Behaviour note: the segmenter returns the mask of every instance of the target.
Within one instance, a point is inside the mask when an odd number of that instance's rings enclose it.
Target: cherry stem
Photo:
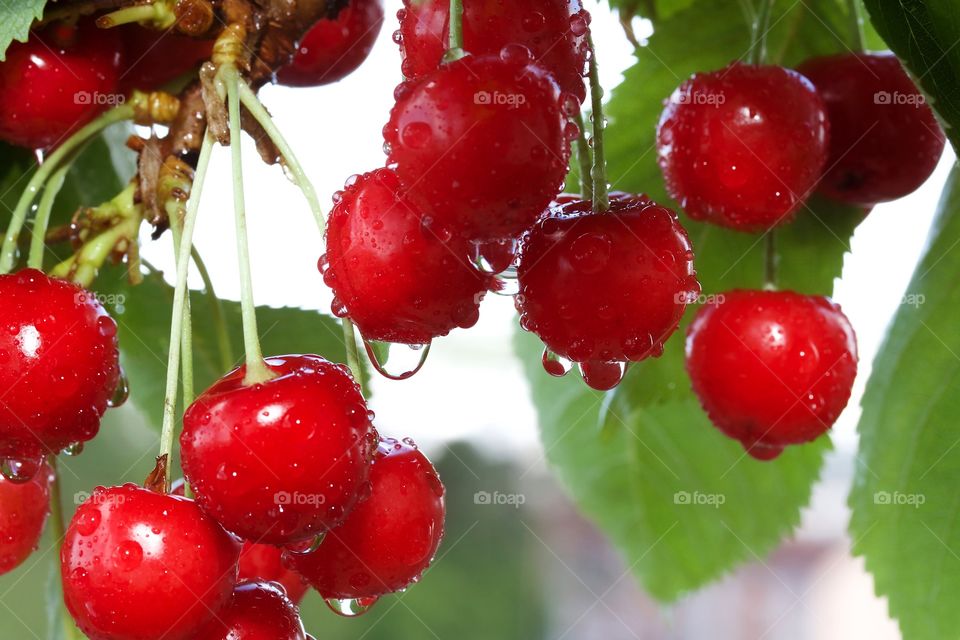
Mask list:
[[[284,164],[289,170],[294,182],[300,189],[307,200],[322,235],[325,227],[324,214],[315,190],[289,144],[256,94],[245,82],[239,81],[238,86],[240,101],[247,110],[263,128],[271,140],[280,151]]]
[[[123,105],[111,109],[83,127],[57,148],[37,170],[21,196],[12,215],[0,252],[0,274],[8,274],[16,262],[17,243],[31,205],[42,187],[72,154],[109,126],[120,121],[132,119],[134,115],[133,105]]]
[[[580,130],[577,141],[577,158],[578,160],[582,197],[585,200],[593,201],[593,185],[591,175],[593,161],[590,148],[589,143],[586,137],[585,125],[582,112],[578,112],[574,119]]]
[[[450,0],[449,32],[448,37],[448,48],[443,57],[443,62],[452,62],[464,57],[466,53],[463,49],[463,0]]]
[[[47,462],[53,474],[53,478],[50,484],[50,515],[53,537],[58,548],[62,547],[66,532],[66,522],[62,502],[62,493],[56,455],[48,455]],[[64,640],[74,640],[78,637],[76,628],[62,598],[60,599],[62,626]]]
[[[760,0],[760,6],[753,23],[752,28],[752,43],[748,61],[750,64],[757,65],[761,64],[766,58],[766,38],[769,28],[772,9],[775,0]]]
[[[764,240],[765,257],[764,270],[764,277],[765,289],[771,291],[777,290],[777,263],[776,246],[775,231],[771,228],[766,234]]]
[[[349,318],[342,318],[341,322],[343,331],[344,342],[346,350],[346,358],[348,367],[349,367],[356,382],[361,387],[361,393],[364,393],[362,373],[357,337],[353,323]]]
[[[97,19],[96,23],[99,28],[111,28],[132,23],[147,23],[158,28],[165,29],[173,25],[176,21],[176,15],[164,1],[156,1],[150,3],[122,8],[105,15]]]
[[[864,32],[859,9],[859,0],[847,0],[851,32],[853,50],[857,52],[862,52],[865,48]]]
[[[175,287],[170,336],[161,438],[160,456],[166,456],[165,491],[170,491],[170,478],[169,467],[173,448],[178,375],[180,368],[180,361],[187,293],[187,279],[195,226],[204,183],[213,147],[213,138],[209,133],[205,132],[197,164],[193,185],[187,204],[180,241],[180,250],[177,256],[177,279]]]
[[[192,348],[192,337],[193,333],[191,301],[188,294],[184,300],[183,321],[183,328],[181,334],[181,347],[182,352],[181,365],[182,384],[181,385],[184,407],[190,406],[195,398],[193,353]],[[174,252],[175,260],[179,260],[182,242],[182,221],[179,209],[168,216],[173,237]],[[191,245],[191,255],[195,249]]]
[[[30,249],[27,263],[28,267],[42,270],[45,246],[45,238],[51,215],[53,203],[62,187],[70,167],[69,164],[56,170],[51,176],[45,187],[39,203],[32,232]]]
[[[210,312],[217,338],[221,369],[226,372],[235,367],[235,360],[229,336],[229,331],[225,319],[222,302],[216,294],[212,280],[206,265],[198,251],[193,247],[191,256],[204,285],[205,294],[210,303]]]
[[[605,119],[602,101],[604,91],[600,83],[597,57],[592,34],[587,37],[590,56],[589,65],[589,75],[592,106],[591,111],[593,138],[593,167],[591,173],[593,185],[593,191],[592,198],[594,211],[600,213],[610,210],[604,147],[604,139]]]
[[[239,73],[234,65],[226,64],[221,67],[220,73],[225,84],[229,108],[230,142],[232,162],[234,206],[235,214],[237,247],[241,289],[241,303],[246,361],[246,372],[243,384],[250,385],[266,382],[275,376],[264,361],[259,340],[250,263],[249,245],[245,211],[242,165]]]

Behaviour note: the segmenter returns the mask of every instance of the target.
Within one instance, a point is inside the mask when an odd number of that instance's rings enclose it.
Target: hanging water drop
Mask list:
[[[411,378],[422,369],[428,357],[432,344],[420,345],[403,345],[368,340],[363,337],[363,343],[370,363],[380,375],[390,380],[399,381]],[[389,362],[392,368],[401,372],[399,373],[388,372],[385,365]],[[416,357],[416,361],[411,361],[411,355]]]
[[[315,552],[323,542],[326,536],[326,532],[325,532],[318,535],[312,539],[300,544],[288,546],[284,547],[284,550],[291,555],[306,555]]]
[[[108,400],[107,405],[110,408],[116,408],[122,406],[128,399],[130,390],[129,386],[129,382],[125,372],[121,367],[117,384],[112,395]]]
[[[596,390],[603,391],[607,391],[613,389],[621,382],[626,370],[626,363],[620,362],[587,361],[579,364],[579,369],[582,376],[587,385]]]
[[[341,616],[348,617],[356,617],[365,613],[378,601],[378,597],[363,597],[365,598],[347,599],[334,599],[336,598],[324,599],[327,606],[335,613]]]
[[[62,450],[62,453],[68,456],[76,456],[83,452],[84,448],[84,442],[76,442],[69,445]]]
[[[572,364],[569,360],[562,358],[545,347],[542,356],[542,363],[545,370],[549,375],[556,377],[563,377],[571,370]]]
[[[42,465],[43,461],[43,457],[33,458],[27,458],[22,459],[8,458],[0,459],[0,473],[9,481],[16,484],[22,484],[32,480]]]

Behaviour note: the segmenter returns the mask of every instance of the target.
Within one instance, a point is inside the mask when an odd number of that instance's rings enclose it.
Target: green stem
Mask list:
[[[70,167],[69,165],[64,165],[52,174],[44,190],[39,203],[32,232],[30,250],[28,258],[28,267],[42,270],[45,245],[45,238],[51,215],[53,203],[62,187]]]
[[[463,0],[450,0],[449,32],[448,39],[448,47],[443,59],[444,62],[453,62],[467,55],[463,49]]]
[[[194,375],[194,366],[192,344],[193,329],[191,304],[189,291],[184,301],[183,320],[183,330],[181,336],[181,367],[182,381],[181,385],[184,407],[189,407],[195,398]],[[168,216],[173,237],[175,261],[179,264],[179,258],[182,245],[182,238],[181,219],[178,211]]]
[[[132,119],[135,111],[131,105],[122,105],[108,111],[83,127],[58,147],[38,169],[22,194],[15,208],[0,251],[0,274],[9,273],[15,263],[17,250],[17,242],[31,205],[42,187],[61,166],[63,162],[88,141],[109,126],[117,122]]]
[[[187,203],[181,239],[182,250],[177,257],[177,279],[175,289],[171,325],[161,438],[160,456],[166,456],[167,468],[165,489],[169,490],[170,482],[169,467],[173,448],[178,375],[180,368],[180,351],[187,294],[187,279],[195,226],[203,187],[213,146],[213,138],[205,132],[197,164],[193,186]]]
[[[764,275],[765,289],[770,290],[777,290],[777,265],[776,246],[775,231],[772,229],[767,232],[765,239],[765,254]]]
[[[609,210],[609,201],[604,146],[604,139],[605,119],[602,102],[603,94],[603,89],[600,83],[597,57],[592,36],[588,34],[588,45],[590,54],[589,67],[589,74],[592,108],[591,117],[593,121],[593,167],[591,172],[593,183],[593,205],[594,211],[601,213]]]
[[[772,6],[776,0],[760,0],[760,7],[755,17],[752,29],[752,45],[748,59],[749,63],[755,65],[761,64],[766,58],[766,36],[769,29]]]
[[[346,354],[347,364],[351,371],[356,382],[361,388],[361,392],[364,392],[363,385],[362,371],[360,363],[360,358],[356,333],[352,321],[347,318],[342,318],[342,325]]]
[[[56,545],[60,547],[65,537],[66,525],[62,502],[62,492],[56,455],[50,455],[46,460],[53,474],[53,479],[50,485],[50,518],[53,536]],[[64,640],[76,640],[78,636],[72,617],[61,598],[60,605],[62,609],[61,617]]]
[[[210,303],[210,312],[217,338],[221,369],[226,372],[234,367],[235,360],[229,336],[229,332],[226,322],[222,303],[216,293],[208,270],[198,251],[194,247],[192,253],[193,261],[204,284],[205,293]]]
[[[105,15],[97,19],[96,23],[99,28],[110,28],[132,23],[144,23],[159,29],[166,29],[174,25],[177,19],[175,14],[163,0],[157,0],[150,3],[122,8]]]
[[[863,27],[860,15],[859,6],[859,0],[847,0],[851,32],[853,50],[857,52],[862,52],[865,48],[865,41]]]
[[[296,157],[292,149],[255,93],[246,83],[241,81],[238,85],[240,101],[247,110],[262,127],[279,150],[287,167],[292,175],[295,182],[307,200],[322,235],[325,225],[324,213],[314,188]]]
[[[579,168],[582,198],[589,201],[593,201],[593,185],[591,176],[592,170],[592,157],[589,143],[586,137],[585,125],[582,112],[578,112],[576,116],[576,123],[580,130],[577,142],[577,156]]]
[[[248,234],[246,222],[242,167],[239,74],[233,65],[225,65],[220,69],[225,83],[229,109],[230,139],[237,248],[240,274],[242,315],[246,364],[245,385],[251,385],[261,383],[275,377],[264,361],[259,341],[250,262]]]

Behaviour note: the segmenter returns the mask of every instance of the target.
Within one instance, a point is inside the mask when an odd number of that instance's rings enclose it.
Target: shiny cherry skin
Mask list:
[[[97,29],[92,22],[82,21],[76,27],[53,24],[31,34],[27,43],[14,42],[6,52],[6,59],[0,67],[0,140],[31,149],[49,148],[57,145],[89,121],[116,103],[122,45],[118,34]]]
[[[0,475],[0,575],[7,573],[20,565],[37,548],[49,510],[49,488],[53,478],[53,471],[45,463],[35,475],[28,482],[16,483]]]
[[[281,585],[289,598],[294,604],[299,604],[309,587],[301,576],[287,567],[282,561],[282,552],[280,548],[272,545],[252,543],[248,541],[244,543],[240,556],[239,569],[239,581],[263,581],[274,582]]]
[[[760,459],[771,459],[780,454],[785,446],[814,440],[833,425],[849,400],[857,369],[857,346],[853,328],[838,306],[827,298],[782,291],[735,290],[717,296],[716,301],[701,308],[687,332],[686,365],[694,391],[714,425],[730,437],[740,441],[750,455]]]
[[[896,57],[888,53],[852,53],[811,59],[797,69],[812,81],[826,104],[831,133],[827,170],[819,186],[821,192],[833,199],[866,207],[900,198],[916,190],[934,172],[945,146],[945,135],[931,109]]]
[[[47,276],[40,271],[28,269],[12,275],[0,275],[0,298],[3,310],[0,325],[0,387],[5,392],[0,399],[0,457],[32,464],[36,470],[43,455],[58,452],[72,444],[88,441],[98,433],[101,419],[117,386],[120,373],[116,324],[92,294],[74,284]]]
[[[297,607],[277,584],[270,582],[244,582],[236,586],[231,600],[208,625],[191,638],[191,640],[306,640],[307,638]]]
[[[492,279],[480,273],[468,259],[468,244],[463,240],[422,214],[419,208],[408,200],[395,173],[389,169],[380,169],[349,180],[345,190],[336,195],[337,202],[327,224],[327,252],[320,262],[325,281],[335,292],[333,311],[337,316],[350,316],[366,339],[408,344],[426,344],[458,327],[469,328],[478,322],[480,302]]]
[[[498,56],[467,56],[417,80],[400,86],[396,93],[397,101],[384,132],[389,151],[389,161],[393,163],[410,200],[439,224],[472,241],[513,239],[529,228],[562,186],[569,158],[569,136],[578,133],[562,109],[577,100],[561,100],[557,85],[545,70],[531,63],[528,49],[511,44]]]
[[[657,142],[660,164],[669,192],[692,218],[744,231],[762,231],[790,220],[816,186],[826,162],[828,147],[828,127],[825,106],[810,82],[794,71],[775,66],[755,66],[735,62],[723,70],[697,74],[682,84],[669,98],[658,125]]]
[[[98,487],[77,511],[69,525],[61,552],[62,575],[64,600],[79,629],[93,640],[186,640],[229,602],[236,579],[240,544],[192,501],[183,497],[160,494],[132,484],[109,488]]]
[[[574,94],[581,103],[585,97],[584,75],[587,59],[587,36],[591,17],[579,0],[529,0],[517,2],[499,0],[492,2],[464,2],[463,29],[464,50],[476,55],[497,55],[507,44],[519,44],[529,48],[536,61],[556,79],[562,90]],[[397,32],[404,60],[402,68],[406,78],[419,78],[437,70],[447,47],[450,4],[449,0],[404,0],[404,8],[399,12],[400,28]]]
[[[133,90],[150,91],[159,89],[168,83],[198,68],[201,63],[212,56],[213,40],[190,37],[176,33],[171,30],[158,30],[146,28],[134,23],[116,28],[122,37],[124,50],[124,62],[119,84],[123,93],[128,94]]]
[[[289,355],[266,358],[267,367],[277,376],[264,383],[244,385],[245,366],[218,380],[192,404],[184,415],[184,429],[180,438],[183,470],[200,506],[228,530],[245,539],[274,544],[294,544],[312,539],[340,523],[353,507],[368,476],[377,441],[369,411],[358,386],[345,366],[332,363],[316,355]]]
[[[303,575],[324,598],[345,599],[372,598],[400,591],[419,579],[434,557],[443,535],[445,513],[444,488],[433,465],[409,440],[402,442],[386,438],[379,447],[370,478],[370,492],[341,526],[329,532],[316,551],[308,554],[287,554],[287,559],[294,570]]]
[[[277,82],[283,85],[296,87],[319,86],[338,82],[356,70],[369,56],[380,32],[384,18],[383,0],[351,0],[334,19],[321,19],[310,28],[301,40],[292,60],[277,72]]]
[[[587,384],[603,390],[619,383],[622,363],[633,362],[662,354],[664,341],[676,330],[689,298],[700,292],[694,269],[692,246],[675,213],[641,196],[618,194],[611,196],[609,212],[595,213],[591,203],[578,200],[554,207],[522,238],[518,268],[519,292],[515,300],[522,327],[538,335],[551,353],[580,364]]]

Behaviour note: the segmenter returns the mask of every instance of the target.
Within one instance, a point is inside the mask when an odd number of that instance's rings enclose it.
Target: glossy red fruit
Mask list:
[[[239,544],[189,499],[156,493],[132,484],[109,488],[98,487],[76,512],[68,528],[61,552],[64,600],[78,627],[92,640],[186,640],[228,603],[236,580]]]
[[[266,581],[278,583],[283,587],[288,597],[295,604],[299,604],[309,587],[301,576],[284,565],[281,560],[282,552],[280,548],[272,545],[245,542],[241,552],[239,566],[239,581]]]
[[[292,544],[311,539],[342,522],[357,501],[360,489],[366,481],[377,440],[370,413],[358,386],[346,367],[313,355],[290,355],[267,358],[266,363],[276,377],[258,385],[244,386],[245,366],[231,372],[208,389],[187,410],[180,439],[183,469],[201,507],[230,531],[248,540],[274,544]]]
[[[492,279],[482,274],[468,261],[468,244],[426,215],[408,200],[395,173],[386,168],[350,179],[344,191],[338,193],[327,227],[327,254],[320,260],[325,279],[336,295],[332,309],[337,316],[350,316],[366,339],[409,344],[426,344],[458,327],[469,328],[479,320],[479,304]]]
[[[838,306],[827,298],[787,292],[737,290],[722,294],[712,303],[701,308],[687,332],[686,364],[694,390],[713,423],[727,435],[740,441],[751,455],[760,459],[776,458],[785,446],[814,440],[832,426],[848,402],[857,369],[857,348],[853,328]]]
[[[86,442],[97,434],[101,419],[117,387],[120,373],[115,323],[92,294],[72,283],[48,277],[39,271],[27,269],[12,275],[0,275],[0,298],[2,306],[0,317],[0,404],[0,457],[22,464],[28,478],[38,467],[42,455],[58,452],[72,444]]]
[[[576,126],[568,123],[568,114],[576,111],[576,99],[561,100],[557,85],[543,68],[530,63],[529,50],[512,44],[499,56],[470,56],[446,65],[419,80],[401,85],[396,92],[397,101],[385,131],[390,163],[396,163],[396,171],[407,190],[408,199],[440,225],[471,240],[498,240],[517,236],[530,226],[561,188],[569,159],[569,138],[577,133]]]
[[[664,342],[676,329],[690,297],[699,293],[691,244],[675,213],[641,196],[615,195],[610,198],[610,212],[594,213],[591,202],[573,201],[551,209],[522,240],[518,267],[519,293],[515,300],[523,328],[538,335],[551,353],[580,364],[586,382],[595,388],[607,389],[619,383],[623,364],[662,354]],[[551,374],[560,375],[566,372],[556,368],[548,352],[543,362]]]
[[[574,94],[580,102],[585,98],[584,77],[587,59],[587,36],[591,17],[579,0],[527,0],[523,3],[498,0],[491,2],[465,2],[463,20],[464,50],[475,55],[497,55],[507,44],[520,44],[530,49],[537,63],[554,76],[563,91]],[[450,2],[446,0],[404,0],[404,7],[399,14],[400,28],[395,37],[399,39],[404,60],[402,68],[405,77],[412,79],[427,75],[437,70],[448,44]]]
[[[83,21],[76,27],[53,24],[38,31],[31,32],[28,42],[12,44],[6,52],[6,59],[0,67],[0,139],[13,144],[33,149],[55,146],[96,116],[119,102],[118,79],[122,48],[119,35],[97,29],[92,22]]]
[[[824,104],[808,80],[796,72],[776,66],[755,66],[735,62],[723,70],[697,74],[682,84],[668,100],[659,122],[657,140],[660,164],[670,193],[691,217],[744,231],[760,231],[790,220],[819,181],[827,157],[828,127]]]
[[[380,445],[370,478],[370,494],[353,512],[341,527],[329,532],[317,550],[305,555],[288,554],[287,558],[295,570],[303,575],[325,599],[358,599],[373,598],[402,590],[419,579],[434,557],[443,534],[445,511],[443,486],[433,466],[412,442],[386,439]]]
[[[230,603],[219,611],[215,619],[195,635],[190,640],[306,640],[307,637],[296,606],[286,595],[278,585],[270,582],[248,582],[237,585]]]
[[[857,53],[817,58],[806,62],[797,69],[812,81],[826,104],[831,132],[827,170],[819,186],[820,191],[834,199],[867,207],[902,197],[916,190],[934,172],[945,146],[945,136],[925,98],[909,77],[893,54]]]
[[[213,40],[189,37],[170,30],[158,30],[146,28],[136,24],[129,24],[116,29],[122,36],[124,51],[124,61],[120,82],[122,92],[128,94],[133,90],[150,91],[158,89],[170,82],[198,68],[201,63],[211,57],[213,48]]]
[[[322,19],[312,26],[301,40],[291,62],[277,72],[277,82],[282,85],[299,87],[324,85],[339,81],[357,69],[369,56],[380,32],[384,17],[383,0],[351,0],[334,19]]]
[[[0,576],[18,567],[37,548],[49,510],[49,487],[53,479],[53,471],[44,464],[33,478],[23,483],[16,483],[0,476]]]

